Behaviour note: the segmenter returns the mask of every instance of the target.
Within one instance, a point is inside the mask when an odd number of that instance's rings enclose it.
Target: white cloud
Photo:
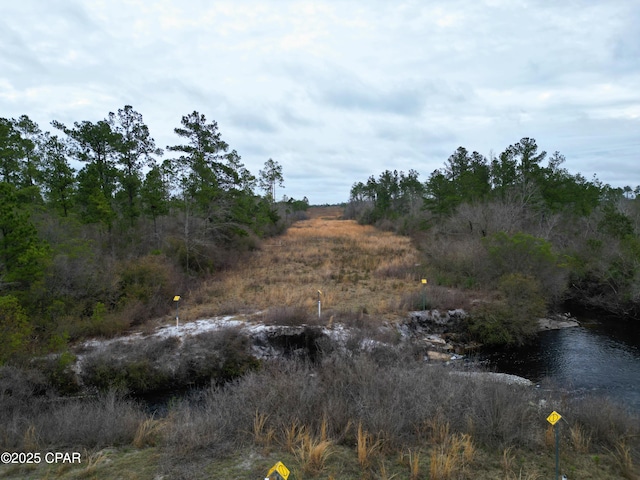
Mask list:
[[[270,156],[283,165],[287,195],[320,203],[347,200],[350,185],[388,168],[417,169],[424,179],[460,145],[485,154],[498,151],[526,136],[535,137],[542,149],[564,153],[570,170],[588,169],[606,182],[640,183],[637,158],[640,105],[640,37],[636,34],[640,13],[638,2],[571,0],[565,2],[485,0],[358,2],[354,0],[294,1],[114,0],[94,2],[25,0],[6,4],[0,24],[0,110],[3,116],[29,115],[46,129],[53,118],[65,122],[100,119],[128,103],[142,113],[160,147],[176,142],[173,131],[182,116],[196,109],[218,123],[224,138],[255,174]]]

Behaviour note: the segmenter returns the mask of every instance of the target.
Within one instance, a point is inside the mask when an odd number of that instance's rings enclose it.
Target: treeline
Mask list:
[[[348,217],[415,236],[422,249],[429,275],[439,284],[500,293],[499,300],[491,303],[492,307],[478,308],[476,318],[485,318],[475,326],[479,330],[496,328],[481,335],[484,339],[494,336],[499,341],[520,339],[532,326],[531,321],[501,329],[513,316],[532,318],[550,308],[568,302],[581,307],[597,309],[617,316],[639,318],[640,311],[640,187],[613,188],[595,178],[588,180],[580,174],[572,174],[564,167],[565,157],[558,152],[549,155],[539,149],[534,139],[523,138],[496,156],[487,157],[460,147],[446,160],[444,167],[433,171],[423,183],[413,168],[407,173],[387,170],[378,176],[353,185],[346,211]]]
[[[243,165],[240,155],[223,140],[216,122],[195,111],[183,117],[175,132],[177,142],[164,150],[157,146],[141,114],[128,105],[100,121],[78,121],[69,126],[53,119],[54,132],[44,131],[25,114],[17,119],[0,118],[0,364],[16,355],[43,348],[57,349],[71,338],[96,334],[109,334],[166,312],[174,295],[185,291],[193,280],[233,264],[244,251],[256,247],[259,238],[281,232],[287,222],[309,206],[307,199],[275,202],[275,185],[283,185],[282,167],[270,158],[256,177]]]

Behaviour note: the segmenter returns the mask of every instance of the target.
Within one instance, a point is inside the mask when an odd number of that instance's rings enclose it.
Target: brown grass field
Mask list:
[[[317,312],[318,291],[322,292],[320,298],[323,310],[327,315],[358,314],[366,313],[380,318],[391,319],[407,308],[406,299],[421,292],[420,278],[422,274],[417,252],[409,238],[378,230],[370,226],[363,226],[352,220],[341,220],[341,208],[310,208],[310,219],[294,223],[284,235],[265,241],[259,251],[252,253],[239,267],[206,284],[187,301],[186,320],[222,314],[249,313],[283,306],[304,308],[311,316]]]

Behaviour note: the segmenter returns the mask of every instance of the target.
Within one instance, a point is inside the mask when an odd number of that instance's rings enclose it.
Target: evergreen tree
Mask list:
[[[270,201],[272,203],[276,201],[276,185],[282,187],[284,186],[284,181],[282,171],[282,166],[277,162],[270,158],[264,163],[264,169],[259,171],[259,180],[261,189],[265,191],[267,197]]]
[[[100,190],[104,198],[108,201],[112,200],[116,187],[117,173],[115,167],[115,160],[118,149],[122,143],[122,136],[113,130],[109,122],[102,120],[95,123],[89,121],[75,122],[72,129],[57,121],[52,122],[54,127],[64,132],[68,137],[68,150],[70,154],[80,161],[91,165],[92,181]]]
[[[26,115],[22,115],[17,120],[13,120],[15,130],[19,133],[21,138],[20,145],[20,168],[21,188],[26,189],[31,189],[33,197],[40,197],[39,192],[36,187],[42,183],[42,170],[40,149],[42,144],[43,134],[39,126]]]
[[[82,206],[81,217],[85,223],[99,223],[105,225],[110,233],[116,214],[113,204],[114,194],[117,187],[118,173],[115,166],[115,160],[118,149],[122,143],[122,136],[113,130],[109,122],[102,120],[95,123],[89,121],[75,122],[72,129],[57,121],[52,122],[54,127],[64,132],[68,137],[67,149],[75,158],[87,164],[77,175],[78,186],[76,203]]]
[[[42,157],[43,165],[43,183],[45,190],[45,196],[49,204],[62,213],[63,216],[67,217],[71,207],[76,185],[75,170],[69,165],[66,154],[67,153],[65,144],[59,140],[57,136],[51,136],[46,133],[43,145]]]
[[[12,289],[24,290],[33,282],[41,278],[44,272],[44,265],[48,255],[48,246],[38,238],[37,230],[30,220],[29,214],[18,202],[15,187],[7,182],[0,182],[0,290],[3,285],[7,285]]]
[[[141,187],[140,195],[141,196],[143,212],[152,218],[154,225],[154,232],[157,236],[157,217],[165,215],[169,212],[169,187],[165,179],[161,167],[156,165],[152,167],[146,175]]]
[[[13,121],[5,118],[0,118],[0,181],[12,184],[17,187],[20,185],[20,167],[21,145],[21,138],[19,133],[15,128]]]
[[[122,109],[118,109],[117,113],[109,112],[109,124],[114,132],[118,134],[119,140],[115,150],[117,164],[120,168],[120,182],[125,199],[124,216],[132,222],[139,214],[138,202],[140,187],[142,183],[142,171],[145,166],[150,167],[155,164],[155,155],[161,156],[163,151],[155,146],[155,141],[150,135],[148,127],[144,124],[142,115],[134,110],[129,104]]]
[[[175,133],[180,137],[186,140],[186,144],[166,147],[168,150],[183,153],[180,157],[173,159],[170,164],[173,175],[183,195],[183,200],[187,203],[194,203],[196,207],[205,212],[209,209],[213,201],[219,199],[230,186],[237,184],[237,174],[224,160],[224,152],[228,151],[228,146],[222,139],[216,122],[207,123],[205,116],[195,111],[190,114],[182,117],[182,128],[174,128]]]

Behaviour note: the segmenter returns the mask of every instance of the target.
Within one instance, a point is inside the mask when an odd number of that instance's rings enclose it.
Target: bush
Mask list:
[[[83,371],[83,378],[85,385],[94,387],[101,391],[116,390],[140,394],[165,388],[168,384],[169,378],[168,374],[159,367],[154,365],[147,359],[141,359],[121,361],[115,361],[106,355],[93,358],[85,364]]]
[[[146,340],[142,346],[137,343],[117,342],[107,346],[102,350],[96,353],[86,355],[82,362],[81,379],[84,385],[95,388],[101,391],[108,391],[114,389],[139,394],[164,389],[171,386],[172,374],[170,367],[173,363],[172,359],[177,350],[179,340],[175,338]]]
[[[247,442],[257,416],[263,419],[262,432],[271,431],[283,444],[292,425],[304,425],[309,435],[322,437],[352,448],[357,444],[355,426],[360,424],[363,431],[374,432],[388,449],[420,446],[433,439],[432,426],[439,422],[452,434],[468,433],[490,447],[509,445],[535,446],[541,437],[538,433],[539,418],[533,397],[535,390],[493,382],[480,377],[469,377],[462,381],[446,367],[438,368],[407,356],[387,357],[377,363],[372,356],[364,354],[355,356],[331,355],[315,366],[307,363],[277,361],[222,388],[211,389],[193,403],[184,402],[171,412],[172,420],[167,444],[190,451],[201,448],[230,451],[236,446]]]
[[[488,252],[495,279],[511,274],[518,274],[532,278],[536,280],[544,297],[548,299],[558,299],[566,289],[567,283],[567,271],[561,264],[560,258],[553,252],[551,243],[543,239],[521,232],[510,235],[504,232],[498,232],[489,237],[484,238],[483,242]]]
[[[166,300],[172,298],[179,289],[182,282],[182,275],[166,257],[158,255],[149,255],[144,257],[124,262],[119,267],[119,292],[120,296],[119,307],[128,318],[132,326],[142,323],[148,319],[158,317],[166,314],[171,304]]]
[[[52,354],[45,357],[35,359],[30,363],[44,375],[49,385],[60,395],[70,395],[78,393],[80,389],[76,373],[74,372],[73,367],[76,361],[76,356],[68,351],[65,351],[59,354]]]
[[[28,342],[32,329],[25,312],[21,306],[17,298],[11,295],[0,296],[0,365],[16,355],[21,355],[27,351]]]
[[[265,325],[288,326],[298,326],[309,323],[312,318],[307,309],[303,307],[282,306],[270,308],[261,315],[262,321]]]
[[[521,344],[538,331],[538,321],[546,312],[546,305],[536,280],[530,277],[518,273],[504,275],[499,282],[499,291],[501,298],[490,303],[482,304],[473,309],[467,321],[467,329],[473,339],[489,345],[516,344]]]
[[[221,384],[241,376],[252,370],[259,368],[260,363],[250,352],[250,340],[236,329],[230,328],[185,338],[182,342],[178,338],[156,339],[146,339],[143,345],[136,343],[118,342],[110,345],[100,352],[88,354],[82,363],[81,379],[85,385],[103,391],[114,389],[139,394],[169,389],[179,389],[199,385],[206,385],[212,382]]]
[[[183,349],[176,375],[178,382],[184,384],[205,384],[209,382],[221,384],[242,376],[251,371],[260,367],[260,362],[250,353],[251,343],[248,337],[237,329],[227,328],[222,330],[205,333],[187,339],[184,344]]]

